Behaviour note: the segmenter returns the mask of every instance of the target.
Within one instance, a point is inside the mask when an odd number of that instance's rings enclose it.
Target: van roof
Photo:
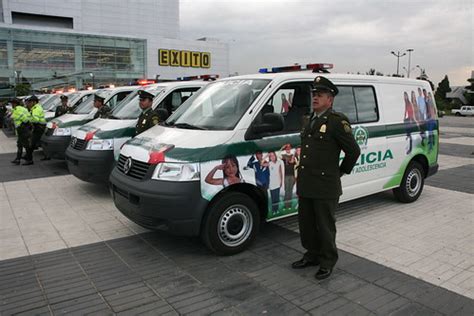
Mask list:
[[[308,71],[297,71],[295,72],[269,73],[261,74],[263,73],[236,76],[222,79],[219,80],[229,80],[262,79],[268,79],[279,82],[294,79],[313,79],[318,76],[322,76],[332,80],[332,79],[336,79],[340,82],[346,81],[349,82],[359,81],[357,82],[373,82],[399,84],[420,85],[420,81],[429,85],[427,81],[396,77],[392,77],[368,75],[343,74],[331,73],[315,73]]]

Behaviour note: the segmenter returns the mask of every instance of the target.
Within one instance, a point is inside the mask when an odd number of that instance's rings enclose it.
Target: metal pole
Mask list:
[[[400,57],[402,57],[406,55],[406,53],[401,54],[398,50],[396,54],[394,51],[391,51],[391,55],[392,54],[397,57],[397,77],[399,77],[399,61]]]
[[[411,48],[409,49],[407,49],[408,55],[408,66],[407,77],[410,78],[411,62],[411,53],[415,50]]]

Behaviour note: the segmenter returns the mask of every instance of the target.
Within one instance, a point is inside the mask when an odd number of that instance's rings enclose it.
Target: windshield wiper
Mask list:
[[[179,128],[189,129],[206,130],[206,128],[200,127],[186,123],[177,123],[173,125]]]

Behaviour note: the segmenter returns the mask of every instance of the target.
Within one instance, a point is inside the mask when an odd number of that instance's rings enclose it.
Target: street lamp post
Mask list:
[[[95,88],[94,75],[92,72],[90,73],[89,74],[92,80],[92,89],[94,89]]]
[[[402,57],[406,55],[406,53],[400,53],[400,51],[396,51],[398,52],[396,53],[393,51],[391,51],[391,55],[392,54],[397,57],[397,78],[399,75],[399,61],[400,57]]]
[[[407,48],[408,56],[408,64],[407,77],[410,78],[411,64],[411,53],[415,50],[411,48],[409,48],[408,50]]]

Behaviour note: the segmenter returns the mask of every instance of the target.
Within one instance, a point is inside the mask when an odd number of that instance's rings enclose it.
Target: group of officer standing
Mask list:
[[[46,127],[46,121],[43,108],[42,107],[37,96],[33,95],[25,100],[25,107],[22,103],[20,99],[15,98],[11,100],[12,108],[12,112],[11,117],[13,121],[18,139],[17,142],[17,154],[15,159],[11,162],[16,165],[21,164],[21,159],[25,160],[22,165],[33,165],[33,151],[39,147],[41,137]],[[27,151],[23,157],[23,150]],[[42,159],[48,159],[47,157]]]

